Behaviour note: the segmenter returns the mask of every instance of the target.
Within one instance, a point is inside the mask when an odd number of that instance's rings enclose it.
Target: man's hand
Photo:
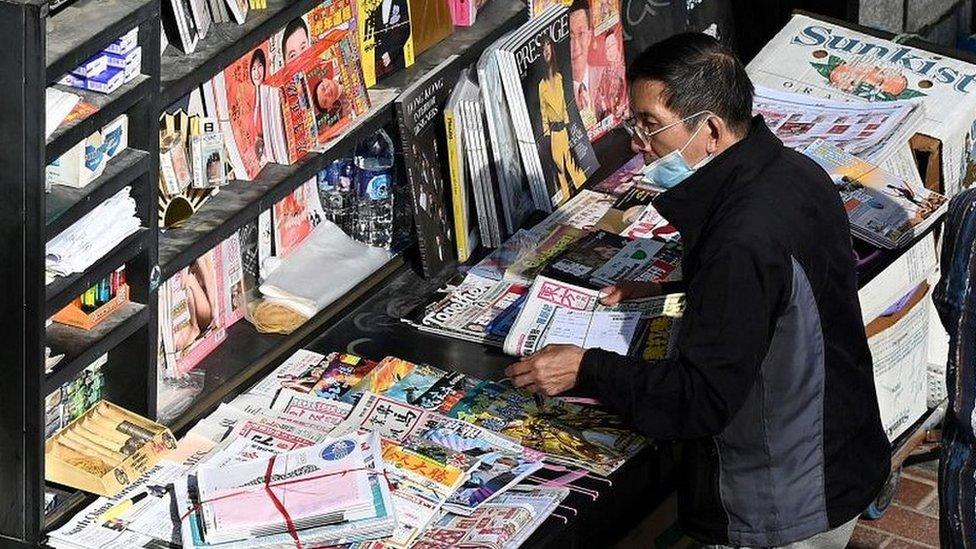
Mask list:
[[[505,371],[507,376],[516,388],[522,388],[532,392],[537,392],[549,396],[555,396],[572,388],[576,385],[578,373],[585,350],[574,345],[556,344],[558,345],[548,345],[534,354],[510,365]]]
[[[662,295],[661,285],[653,282],[620,282],[615,285],[607,287],[601,290],[602,297],[601,302],[605,305],[616,305],[624,301]]]

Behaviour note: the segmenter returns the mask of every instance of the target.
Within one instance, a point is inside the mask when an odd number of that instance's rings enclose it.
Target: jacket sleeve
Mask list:
[[[759,252],[754,242],[750,245],[725,244],[701,264],[688,286],[686,308],[680,326],[676,358],[649,362],[597,349],[588,350],[584,355],[578,378],[578,387],[584,392],[594,396],[633,425],[646,436],[657,439],[689,439],[719,434],[741,407],[753,386],[770,341],[783,292],[791,290],[792,278],[787,279],[783,270],[767,258],[769,251]]]

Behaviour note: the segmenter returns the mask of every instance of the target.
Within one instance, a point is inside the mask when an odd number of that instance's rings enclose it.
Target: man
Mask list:
[[[595,397],[651,439],[684,439],[678,515],[684,531],[705,544],[741,547],[845,547],[860,512],[872,501],[889,472],[889,445],[881,426],[869,352],[861,319],[848,219],[828,175],[804,156],[783,146],[759,117],[751,117],[753,88],[740,62],[723,46],[705,34],[680,34],[654,45],[638,57],[629,70],[634,146],[653,161],[644,175],[667,189],[653,204],[680,232],[684,247],[683,268],[687,301],[674,359],[647,363],[601,350],[554,344],[506,369],[515,386],[550,395],[574,388]],[[622,284],[605,290],[607,303],[659,291],[660,287]]]
[[[569,14],[571,66],[573,75],[573,93],[584,125],[588,128],[596,124],[596,117],[594,101],[601,78],[601,67],[589,65],[589,57],[593,36],[593,29],[590,21],[589,6],[586,0],[576,0]]]
[[[365,32],[367,39],[372,38],[374,42],[374,68],[376,79],[385,76],[405,66],[405,53],[404,49],[410,37],[410,23],[408,5],[405,0],[383,0],[368,13]]]

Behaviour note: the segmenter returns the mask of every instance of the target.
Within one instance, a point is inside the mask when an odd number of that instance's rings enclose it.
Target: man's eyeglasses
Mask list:
[[[708,111],[701,111],[699,112],[654,130],[647,130],[636,117],[631,116],[624,120],[622,125],[627,132],[633,137],[635,137],[645,144],[649,146],[653,137],[681,123],[697,117],[703,114],[712,114]]]

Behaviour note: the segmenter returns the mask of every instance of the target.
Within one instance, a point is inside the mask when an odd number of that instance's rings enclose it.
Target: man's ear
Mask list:
[[[719,117],[714,115],[709,115],[705,123],[705,129],[708,135],[706,146],[706,151],[708,155],[715,154],[719,147],[729,136],[730,129],[726,124],[724,120]]]

